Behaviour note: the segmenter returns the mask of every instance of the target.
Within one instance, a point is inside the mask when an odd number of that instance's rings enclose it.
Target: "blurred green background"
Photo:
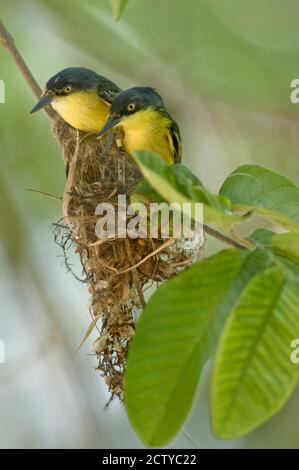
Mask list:
[[[111,79],[123,88],[138,85],[149,85],[158,89],[182,131],[184,160],[212,191],[216,191],[230,171],[240,164],[251,163],[263,165],[286,174],[299,184],[298,139],[298,107],[290,102],[290,82],[299,76],[299,3],[295,0],[187,0],[130,0],[120,22],[114,23],[109,0],[28,0],[0,0],[1,16],[38,82],[43,86],[50,76],[66,66],[86,66]],[[74,356],[89,322],[87,291],[64,268],[59,248],[54,244],[51,224],[60,218],[60,206],[57,201],[25,190],[31,188],[61,196],[64,185],[64,167],[45,114],[28,115],[35,99],[6,51],[0,48],[0,78],[5,82],[5,103],[0,105],[0,267],[0,337],[6,344],[6,363],[0,365],[0,447],[91,447],[108,448],[143,447],[129,426],[124,409],[115,401],[107,411],[103,408],[109,396],[95,368],[96,360],[91,354],[91,340]],[[299,447],[299,396],[297,391],[282,412],[248,437],[232,442],[215,440],[209,430],[208,396],[209,392],[209,364],[199,387],[197,402],[185,428],[199,447]],[[192,448],[193,444],[182,434],[173,442],[172,447]],[[213,243],[208,250],[219,249]],[[74,269],[80,270],[74,257]]]

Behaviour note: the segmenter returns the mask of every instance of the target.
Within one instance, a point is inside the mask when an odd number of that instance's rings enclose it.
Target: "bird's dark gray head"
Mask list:
[[[97,89],[98,93],[105,95],[106,100],[110,101],[110,94],[113,96],[121,90],[111,81],[99,75],[95,72],[86,68],[80,67],[71,67],[62,70],[49,79],[44,92],[41,98],[31,111],[31,113],[36,112],[52,102],[55,99],[69,95],[75,92],[85,91]]]
[[[147,108],[153,108],[155,109],[164,108],[164,103],[161,97],[153,88],[147,87],[136,87],[126,90],[121,93],[113,100],[110,111],[110,115],[126,116]]]
[[[71,67],[63,70],[59,72],[49,79],[46,85],[46,90],[51,91],[58,95],[64,95],[68,94],[73,91],[79,91],[83,90],[92,89],[96,87],[101,77],[93,71],[86,68],[80,67]]]
[[[160,109],[164,108],[164,103],[161,97],[153,88],[147,87],[134,87],[122,92],[115,97],[110,108],[109,117],[105,125],[98,134],[99,138],[126,118],[139,111],[151,108],[156,109]]]

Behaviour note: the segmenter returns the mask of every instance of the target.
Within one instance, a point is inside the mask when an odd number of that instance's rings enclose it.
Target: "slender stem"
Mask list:
[[[215,238],[236,248],[243,249],[250,249],[254,248],[254,244],[248,240],[247,239],[237,240],[234,239],[214,229],[209,226],[204,224],[203,226],[205,231],[210,235]]]
[[[42,191],[30,188],[25,189],[30,192],[33,192],[50,198],[59,201],[60,204],[62,200],[62,197],[57,197],[49,193]]]
[[[2,21],[0,19],[0,46],[6,48],[9,53],[25,79],[26,80],[34,95],[38,98],[41,96],[42,92],[41,88],[36,81],[18,50],[15,46],[14,39],[7,30]],[[45,108],[45,110],[51,120],[55,120],[55,113],[53,109],[49,106]]]

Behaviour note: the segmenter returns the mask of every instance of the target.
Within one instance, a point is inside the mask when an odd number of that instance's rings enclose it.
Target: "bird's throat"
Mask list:
[[[104,125],[108,117],[109,105],[100,99],[95,89],[90,91],[83,91],[72,93],[71,95],[58,97],[53,100],[52,105],[55,110],[63,119],[65,121],[73,127],[85,132],[98,132]]]

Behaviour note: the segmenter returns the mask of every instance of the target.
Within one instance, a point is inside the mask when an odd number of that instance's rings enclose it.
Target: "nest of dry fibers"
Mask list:
[[[145,304],[144,293],[151,285],[160,283],[176,274],[198,257],[199,251],[185,249],[175,240],[154,238],[98,238],[95,229],[99,217],[94,213],[99,203],[113,203],[117,214],[118,195],[125,195],[128,201],[136,185],[142,178],[140,171],[132,160],[116,145],[117,137],[113,133],[105,140],[98,140],[95,135],[81,133],[73,129],[57,118],[54,123],[53,130],[59,145],[68,170],[67,180],[63,198],[63,222],[59,224],[62,247],[72,247],[80,258],[85,280],[88,286],[90,297],[89,307],[91,316],[91,323],[85,337],[96,327],[99,336],[93,344],[93,350],[97,358],[97,367],[104,379],[111,393],[111,399],[115,397],[124,400],[123,378],[129,344],[134,334],[136,321]]]

